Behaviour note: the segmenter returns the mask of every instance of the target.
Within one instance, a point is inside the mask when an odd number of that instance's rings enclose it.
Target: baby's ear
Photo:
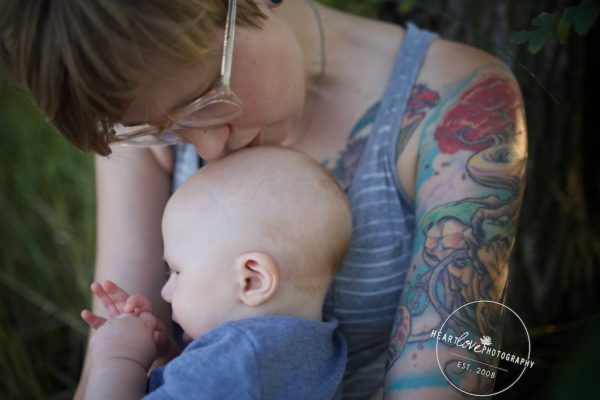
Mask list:
[[[239,297],[242,302],[249,306],[255,307],[261,305],[270,299],[274,295],[279,283],[279,272],[278,267],[274,259],[265,253],[261,252],[247,252],[242,254],[237,258],[235,267],[239,282]]]

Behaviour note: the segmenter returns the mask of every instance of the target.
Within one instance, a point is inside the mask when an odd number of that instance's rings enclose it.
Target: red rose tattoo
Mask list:
[[[482,80],[464,92],[459,99],[457,104],[446,113],[441,123],[436,130],[434,136],[438,143],[441,152],[451,154],[461,150],[479,151],[493,145],[507,142],[515,133],[514,125],[520,102],[519,90],[514,82],[507,77],[501,76],[490,76]]]

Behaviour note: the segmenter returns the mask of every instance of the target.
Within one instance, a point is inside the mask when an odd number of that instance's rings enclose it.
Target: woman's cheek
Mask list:
[[[275,124],[287,120],[299,118],[303,111],[305,94],[303,88],[303,84],[296,79],[287,79],[283,76],[279,76],[275,73],[264,73],[264,76],[271,78],[261,81],[256,79],[248,80],[246,84],[240,88],[238,93],[245,105],[243,119],[248,126],[262,126]]]
[[[241,38],[244,42],[237,53],[239,64],[235,66],[232,76],[232,87],[245,104],[245,113],[244,118],[248,125],[271,125],[285,120],[297,118],[301,115],[304,105],[305,90],[303,65],[303,60],[296,42],[286,31],[274,32],[270,35],[265,31],[260,33],[247,34]]]

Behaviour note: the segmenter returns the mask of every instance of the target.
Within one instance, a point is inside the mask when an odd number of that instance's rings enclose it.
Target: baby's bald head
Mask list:
[[[286,148],[262,146],[240,151],[205,166],[181,186],[168,203],[162,228],[187,232],[203,230],[214,238],[214,246],[224,246],[234,257],[241,253],[249,251],[262,251],[273,257],[281,271],[282,279],[290,278],[302,286],[309,287],[326,277],[332,278],[347,250],[351,235],[351,215],[347,198],[335,180],[322,166],[303,154]],[[181,239],[193,236],[182,233]]]

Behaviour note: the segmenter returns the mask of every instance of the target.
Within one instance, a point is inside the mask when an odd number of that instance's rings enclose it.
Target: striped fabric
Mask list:
[[[343,389],[343,398],[348,399],[381,398],[387,350],[394,317],[409,265],[415,226],[414,207],[399,185],[395,163],[398,138],[409,95],[416,80],[427,49],[435,35],[409,24],[403,43],[360,162],[348,190],[353,212],[353,236],[349,252],[327,296],[324,311],[326,317],[335,316],[340,322],[340,330],[348,341],[349,354]]]
[[[411,248],[415,223],[413,206],[400,187],[395,166],[396,155],[395,151],[401,124],[409,95],[416,79],[429,44],[436,37],[432,33],[420,30],[408,23],[408,28],[390,79],[358,168],[349,187],[348,192],[353,212],[353,237],[349,252],[328,293],[324,307],[324,318],[335,317],[340,321],[340,329],[348,343],[349,353],[343,388],[344,398],[351,399],[381,398],[387,349],[395,313],[411,256]],[[175,157],[175,169],[173,179],[173,191],[202,165],[192,145],[175,145],[173,149]]]
[[[174,172],[172,178],[172,193],[188,178],[202,166],[202,163],[192,144],[177,144],[172,146],[171,146],[174,156]]]

